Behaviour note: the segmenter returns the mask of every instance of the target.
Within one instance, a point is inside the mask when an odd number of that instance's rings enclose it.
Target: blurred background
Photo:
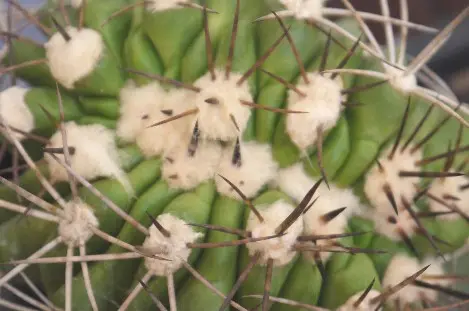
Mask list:
[[[449,85],[462,102],[469,102],[469,18],[458,27],[450,39],[435,57],[428,63],[429,67],[438,73]],[[469,4],[469,0],[408,0],[410,20],[413,22],[430,26],[441,29]],[[410,32],[408,43],[409,47],[408,51],[410,55],[415,55],[424,48],[429,41],[433,38],[433,35],[423,35],[418,32]],[[373,12],[380,14],[380,0],[351,0],[351,2],[357,10]],[[384,42],[384,34],[383,27],[378,24],[370,24],[371,29],[380,40],[380,42]],[[399,6],[400,0],[388,0],[391,8],[391,14],[395,17],[399,17]],[[343,7],[340,0],[331,0],[330,5],[337,7]]]
[[[447,82],[450,87],[461,101],[469,103],[469,18],[463,24],[459,26],[437,55],[433,57],[428,66]],[[409,5],[410,21],[441,29],[469,4],[469,0],[407,0]],[[409,54],[414,55],[421,51],[434,36],[411,31],[409,34],[408,47]],[[350,0],[357,10],[371,12],[380,14],[380,0]],[[447,268],[454,273],[465,275],[469,275],[469,256],[466,254],[456,261],[451,261]],[[384,33],[382,25],[370,23],[370,27],[380,41],[384,43]],[[24,6],[31,9],[39,7],[45,0],[16,0]],[[391,7],[391,14],[395,17],[399,17],[399,5],[402,0],[388,0]],[[6,0],[0,0],[0,22],[6,26]],[[31,27],[26,27],[23,31],[24,35],[40,39],[38,31]],[[334,7],[342,7],[341,0],[329,0],[330,5]],[[9,81],[3,75],[0,79],[0,90]],[[22,17],[15,11],[14,20],[19,21]],[[7,167],[11,165],[7,159],[0,166]],[[458,288],[468,291],[469,287],[462,284]],[[99,0],[104,2],[114,0]],[[0,311],[4,310],[0,305]],[[0,295],[8,293],[3,292]]]

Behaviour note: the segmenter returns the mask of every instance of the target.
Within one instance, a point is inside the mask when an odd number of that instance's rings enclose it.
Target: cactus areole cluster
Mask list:
[[[468,277],[449,271],[445,264],[467,250],[469,234],[468,123],[467,108],[458,102],[447,86],[425,65],[469,13],[469,6],[442,30],[410,22],[407,0],[400,1],[400,16],[390,16],[388,0],[380,0],[381,15],[356,10],[349,0],[342,0],[342,8],[328,7],[328,0],[155,0],[145,1],[123,0],[50,0],[37,12],[30,12],[13,0],[7,3],[9,14],[19,13],[47,37],[44,43],[27,38],[11,23],[1,32],[6,44],[0,73],[7,76],[10,86],[0,92],[0,165],[10,154],[11,166],[0,171],[0,306],[15,310],[168,310],[172,311],[217,310],[333,310],[348,311],[445,309],[468,306],[469,294],[453,286]],[[409,32],[433,33],[434,39],[419,54],[409,59],[406,49]],[[369,29],[370,22],[382,24],[386,42],[379,43]],[[19,299],[12,301],[2,293],[9,292]],[[26,88],[17,84],[18,79],[28,83]]]

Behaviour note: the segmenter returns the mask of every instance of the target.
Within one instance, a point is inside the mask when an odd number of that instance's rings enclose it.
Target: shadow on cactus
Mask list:
[[[381,1],[382,15],[356,11],[348,0],[343,0],[344,9],[328,8],[324,0],[134,1],[50,1],[37,12],[30,12],[13,0],[8,0],[9,12],[18,11],[47,37],[45,44],[23,37],[11,24],[2,34],[7,44],[1,73],[12,76],[11,85],[0,94],[0,160],[11,153],[14,165],[2,171],[0,194],[0,251],[1,265],[0,287],[23,300],[23,305],[0,297],[0,304],[14,310],[355,310],[437,310],[466,305],[469,294],[452,286],[466,277],[446,271],[442,265],[467,249],[469,226],[467,163],[467,109],[425,64],[469,13],[468,7],[441,31],[409,22],[407,1],[402,0],[400,18],[391,18],[386,0]],[[437,33],[434,40],[413,59],[405,53],[409,30]],[[382,23],[387,43],[381,47],[369,29],[368,22]],[[16,86],[16,78],[28,82],[32,87]],[[442,296],[458,300],[445,305]],[[401,40],[397,46],[394,30],[398,29]],[[435,88],[447,90],[440,95]]]

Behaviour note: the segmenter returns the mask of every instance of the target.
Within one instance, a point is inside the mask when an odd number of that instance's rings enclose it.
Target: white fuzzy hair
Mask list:
[[[171,9],[183,8],[178,4],[183,3],[190,3],[193,1],[191,0],[149,0],[147,5],[146,3],[146,6],[147,10],[154,13],[159,11],[163,11]]]
[[[438,285],[447,285],[449,281],[443,280],[426,280],[424,276],[437,275],[443,275],[444,271],[441,264],[431,259],[420,264],[416,259],[403,254],[400,254],[393,257],[388,266],[383,278],[382,283],[383,288],[387,288],[398,284],[406,278],[414,274],[429,264],[431,265],[424,273],[417,278],[419,280]],[[438,293],[432,290],[417,287],[417,286],[410,284],[390,297],[388,301],[393,302],[398,301],[402,309],[407,304],[411,304],[419,301],[424,296],[434,302],[437,300]]]
[[[305,150],[316,142],[317,138],[317,128],[322,127],[324,132],[335,126],[340,116],[343,98],[341,93],[342,87],[342,81],[339,76],[334,80],[322,76],[318,73],[308,73],[309,84],[307,85],[302,79],[297,86],[306,96],[302,96],[292,90],[288,92],[288,108],[292,110],[300,111],[308,113],[288,114],[286,118],[286,130],[292,140],[301,150]]]
[[[74,8],[76,9],[81,7],[83,3],[83,0],[65,0],[64,3],[70,5]],[[52,0],[52,2],[56,5],[60,4],[60,0]]]
[[[403,254],[399,254],[394,256],[387,266],[382,282],[383,290],[396,285],[417,272],[422,268],[416,259]],[[387,299],[391,306],[393,303],[398,301],[402,307],[408,304],[412,304],[420,299],[419,294],[419,289],[416,287],[410,284]]]
[[[204,141],[200,141],[195,153],[193,157],[188,154],[189,140],[181,141],[178,145],[164,153],[164,160],[162,168],[162,175],[171,187],[188,190],[194,188],[201,183],[213,178],[219,163],[221,155],[221,147],[217,142]]]
[[[115,137],[113,131],[99,124],[87,125],[78,125],[73,121],[64,124],[67,138],[67,146],[75,148],[75,153],[70,156],[70,166],[77,174],[88,180],[92,180],[101,177],[112,177],[119,181],[128,193],[132,193],[132,187],[129,182],[125,173],[120,167],[120,161],[118,151],[115,142]],[[69,181],[67,170],[47,152],[44,156],[49,168],[51,179],[55,181]],[[56,148],[63,148],[62,133],[58,130],[51,138],[47,147]],[[64,160],[64,154],[57,154],[56,157]]]
[[[166,261],[145,257],[145,266],[150,272],[157,276],[166,276],[175,272],[181,268],[182,264],[182,260],[187,260],[192,250],[186,246],[188,243],[192,243],[203,236],[201,233],[193,231],[191,227],[184,221],[170,214],[166,213],[157,217],[158,222],[170,233],[169,237],[164,236],[154,225],[149,228],[149,235],[143,243],[143,247],[152,254],[169,259],[171,261]]]
[[[28,89],[16,86],[14,86],[5,90],[0,93],[0,114],[2,121],[7,123],[10,126],[28,133],[34,129],[35,125],[34,117],[25,101],[25,97],[28,91]],[[19,133],[13,133],[18,140],[22,140],[26,137]]]
[[[148,119],[142,121],[144,128],[137,136],[137,143],[139,147],[145,155],[147,157],[157,156],[173,148],[178,144],[188,139],[192,134],[192,129],[190,127],[193,117],[189,116],[157,126],[149,127],[149,126],[179,114],[189,109],[193,108],[193,94],[186,90],[174,89],[164,94],[161,106],[154,106],[150,111]],[[170,116],[162,112],[172,110],[172,115]]]
[[[311,178],[305,171],[302,163],[298,163],[286,168],[279,170],[274,184],[282,191],[286,193],[298,203],[299,203],[317,181]],[[310,202],[319,197],[323,198],[317,201],[314,206],[321,204],[330,204],[329,211],[342,207],[348,207],[342,214],[347,217],[353,213],[356,213],[362,207],[359,198],[355,195],[351,189],[346,189],[340,188],[329,182],[330,190],[328,189],[326,184],[323,182],[318,189]]]
[[[273,259],[274,266],[282,266],[288,264],[294,257],[296,253],[293,247],[303,230],[303,220],[300,216],[288,229],[285,235],[280,237],[246,244],[248,251],[251,256],[259,252],[261,253],[261,263],[266,264],[269,258]],[[265,237],[275,235],[277,227],[289,216],[294,209],[292,205],[282,200],[280,200],[270,205],[265,205],[257,207],[264,220],[261,223],[254,213],[250,212],[246,226],[246,230],[251,232],[253,238]]]
[[[150,118],[150,114],[153,108],[158,108],[162,106],[162,101],[165,96],[165,92],[157,82],[154,82],[140,87],[136,86],[135,81],[129,80],[120,92],[120,118],[117,124],[117,134],[123,141],[128,142],[135,141],[136,137],[145,128],[144,121]]]
[[[469,202],[469,190],[460,190],[460,187],[469,183],[469,179],[465,176],[456,176],[458,177],[441,178],[435,179],[428,190],[428,193],[444,201],[449,204],[457,206],[460,210],[467,214],[469,213],[469,205],[464,202]],[[440,203],[434,200],[428,200],[429,207],[431,211],[436,212],[446,212],[451,210]],[[438,217],[438,219],[455,220],[460,219],[460,215],[456,213],[444,215]],[[450,200],[445,200],[444,197],[446,195],[451,195],[460,199],[456,201]],[[454,172],[452,169],[450,172]]]
[[[260,144],[256,142],[244,142],[240,144],[241,160],[241,166],[237,166],[232,163],[233,152],[234,148],[226,148],[223,152],[217,173],[226,178],[234,184],[249,198],[254,197],[261,189],[265,185],[271,181],[275,177],[278,166],[272,156],[270,145],[264,144]],[[215,179],[218,192],[235,199],[240,200],[241,198],[226,181],[219,177]]]
[[[59,236],[63,239],[64,243],[70,246],[77,247],[85,243],[93,236],[93,232],[89,227],[98,227],[99,223],[91,207],[90,207],[85,203],[81,201],[73,201],[67,202],[63,211],[63,217],[59,220],[58,230]]]
[[[378,305],[378,303],[372,304],[371,301],[374,298],[378,297],[381,293],[376,290],[372,289],[368,293],[364,300],[362,301],[358,307],[355,307],[354,304],[360,297],[364,292],[364,291],[359,292],[349,298],[346,303],[339,307],[336,311],[370,311],[375,310]],[[382,311],[382,308],[377,309]]]
[[[83,0],[70,0],[72,7],[76,8],[80,8],[82,6],[83,2]]]
[[[240,100],[252,101],[249,87],[247,82],[238,87],[237,82],[242,76],[236,73],[231,73],[229,79],[225,79],[224,72],[220,70],[216,70],[217,79],[213,81],[209,72],[197,80],[194,85],[200,88],[200,92],[196,94],[195,101],[196,106],[199,110],[197,115],[201,136],[207,139],[230,141],[234,140],[241,135],[244,131],[251,113],[250,108],[241,104]],[[218,100],[219,104],[211,104],[204,101],[212,98]],[[234,117],[239,128],[239,132],[230,117],[231,114]]]
[[[412,218],[410,214],[407,210],[400,210],[397,216],[391,206],[387,209],[378,209],[368,208],[363,214],[364,217],[374,221],[375,227],[376,232],[385,236],[392,240],[397,241],[402,241],[402,238],[399,233],[399,229],[403,231],[406,235],[410,237],[415,234],[416,226],[415,222]],[[389,220],[392,218],[393,222]],[[414,206],[411,207],[415,210]]]
[[[384,68],[386,73],[391,77],[389,81],[392,86],[396,89],[401,91],[406,94],[410,93],[416,89],[418,85],[416,76],[413,74],[404,76],[404,71],[383,63]]]
[[[303,216],[304,222],[304,235],[325,235],[346,233],[345,232],[347,225],[348,218],[344,211],[333,219],[327,222],[325,222],[320,218],[327,213],[342,207],[340,199],[339,201],[331,195],[320,195],[316,202],[314,204]],[[319,246],[326,246],[331,245],[337,240],[327,239],[319,240],[315,243]],[[328,252],[320,252],[320,258],[324,261],[326,260],[333,254]],[[305,256],[311,260],[314,260],[314,253],[306,251]]]
[[[104,43],[100,33],[92,29],[85,28],[79,29],[69,26],[64,29],[72,39],[67,42],[59,32],[55,33],[44,45],[45,48],[50,70],[55,79],[68,89],[73,89],[76,82],[89,75],[97,66],[103,54],[104,48]]]
[[[350,189],[342,189],[330,183],[330,191],[326,184],[322,183],[318,188],[310,203],[316,199],[318,199],[303,217],[304,221],[304,234],[309,235],[323,235],[344,233],[347,225],[348,219],[353,212],[357,212],[361,206],[359,199]],[[317,181],[309,177],[304,170],[302,164],[298,163],[288,168],[280,170],[276,180],[278,187],[284,192],[293,198],[296,202],[300,202]],[[342,207],[347,207],[342,213],[329,222],[325,223],[321,220],[321,216]],[[316,245],[328,245],[335,240],[319,240]],[[330,253],[325,252],[320,254],[321,258],[325,260],[330,257]],[[311,252],[306,252],[305,256],[312,260],[313,257]]]
[[[280,0],[280,3],[284,5],[287,10],[293,12],[296,18],[301,19],[318,18],[322,17],[323,9],[327,0]]]
[[[399,171],[420,171],[420,167],[415,164],[422,156],[420,150],[412,154],[409,151],[413,146],[408,147],[404,152],[400,153],[400,145],[391,160],[387,159],[393,147],[390,147],[382,153],[378,160],[382,167],[382,172],[378,164],[375,164],[368,172],[365,177],[364,192],[370,202],[376,209],[385,211],[394,210],[383,189],[386,184],[389,185],[399,209],[401,209],[402,203],[401,197],[408,201],[406,202],[411,202],[417,193],[416,185],[418,185],[420,178],[404,178],[399,176]]]
[[[443,286],[447,286],[451,284],[451,281],[447,279],[438,279],[430,278],[426,279],[425,276],[444,276],[445,272],[442,264],[440,261],[433,258],[426,258],[421,265],[421,269],[428,265],[430,265],[424,273],[420,279],[426,282],[434,285]],[[428,301],[436,302],[438,298],[438,292],[434,290],[422,288],[419,288],[421,295],[425,297]]]

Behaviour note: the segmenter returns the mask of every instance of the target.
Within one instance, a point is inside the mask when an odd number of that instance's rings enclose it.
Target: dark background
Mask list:
[[[429,66],[445,79],[460,99],[465,102],[469,102],[469,17],[465,22],[458,27],[451,38],[437,55],[430,61]],[[410,21],[434,27],[441,29],[469,4],[469,0],[408,0]],[[417,32],[409,32],[408,49],[410,54],[416,55],[433,37],[433,35],[423,35]],[[357,10],[372,12],[380,14],[380,0],[351,0],[351,2]],[[383,44],[384,42],[384,35],[383,28],[380,24],[369,23],[370,27]],[[399,4],[400,0],[388,0],[392,16],[399,17]],[[329,0],[330,6],[342,7],[340,0]]]

